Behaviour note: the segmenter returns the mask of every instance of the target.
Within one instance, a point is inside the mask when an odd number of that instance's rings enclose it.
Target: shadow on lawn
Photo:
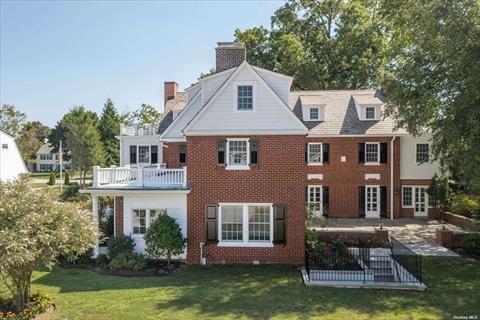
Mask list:
[[[52,272],[45,274],[34,280],[36,284],[59,287],[61,293],[66,292],[113,290],[156,288],[165,294],[156,296],[155,290],[145,295],[160,311],[174,314],[178,312],[193,313],[205,318],[228,316],[256,318],[265,318],[277,315],[287,316],[292,315],[310,316],[332,314],[340,310],[348,315],[363,314],[363,317],[380,316],[389,312],[397,315],[402,314],[406,318],[450,318],[454,315],[469,314],[480,315],[479,299],[480,283],[480,262],[454,258],[431,258],[425,261],[424,277],[429,289],[425,293],[403,291],[306,287],[302,283],[299,272],[293,268],[281,266],[214,266],[206,268],[195,266],[180,274],[164,277],[144,277],[126,278],[100,275],[86,270],[57,268]]]

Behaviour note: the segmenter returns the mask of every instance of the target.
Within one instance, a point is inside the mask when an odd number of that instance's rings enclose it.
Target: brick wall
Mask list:
[[[208,244],[206,250],[209,263],[250,263],[255,260],[265,263],[303,264],[304,260],[304,185],[298,182],[304,181],[306,174],[306,168],[304,160],[304,154],[305,136],[262,136],[260,137],[249,137],[259,139],[259,165],[248,170],[226,170],[224,166],[217,166],[216,161],[216,143],[226,137],[187,137],[188,180],[191,185],[191,191],[188,197],[188,216],[187,220],[188,238],[188,251],[187,260],[191,263],[198,263],[200,252],[199,243],[205,241],[206,230],[205,223],[205,205],[222,202],[257,203],[265,203],[284,204],[288,206],[287,210],[286,245],[276,245],[271,248],[235,248],[219,247],[215,244]]]
[[[405,186],[418,186],[416,185],[426,186],[430,185],[431,181],[431,179],[402,179],[400,180],[401,186],[407,185]],[[405,218],[414,218],[414,208],[405,208],[401,207],[400,212],[400,217]],[[433,219],[437,218],[439,211],[438,209],[430,208],[428,210],[428,217],[429,219]],[[401,200],[402,195],[402,191],[400,187],[399,195]]]
[[[115,204],[115,236],[120,236],[124,235],[123,229],[124,213],[124,201],[123,196],[115,196],[115,200],[114,198]]]
[[[163,161],[167,166],[167,168],[181,168],[185,165],[180,165],[179,160],[179,145],[183,143],[184,145],[184,142],[168,142],[163,148]],[[187,153],[187,162],[188,160],[188,151]]]
[[[329,186],[329,216],[332,218],[358,218],[360,213],[359,207],[358,190],[359,186],[372,185],[387,186],[387,216],[390,217],[390,186],[391,141],[392,137],[371,137],[313,138],[308,138],[306,142],[316,142],[329,143],[329,163],[322,166],[307,166],[307,174],[323,174],[323,180],[308,180],[306,175],[304,178],[306,185],[320,185]],[[383,163],[373,166],[358,163],[358,144],[364,142],[388,142],[387,163]],[[401,195],[400,188],[400,138],[397,137],[394,144],[394,217],[400,217],[400,199]],[[365,180],[365,174],[380,174],[380,180],[373,179]],[[346,162],[341,162],[341,156],[346,156]]]
[[[244,47],[240,45],[241,46],[230,46],[220,46],[216,48],[216,72],[220,72],[225,70],[239,66],[245,59],[246,52]]]

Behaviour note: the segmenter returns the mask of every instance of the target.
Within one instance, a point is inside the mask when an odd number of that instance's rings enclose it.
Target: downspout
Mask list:
[[[393,205],[394,195],[394,142],[396,138],[394,135],[391,141],[391,165],[390,184],[390,210],[391,214],[390,215],[390,219],[392,220],[394,219],[393,215],[394,203]]]

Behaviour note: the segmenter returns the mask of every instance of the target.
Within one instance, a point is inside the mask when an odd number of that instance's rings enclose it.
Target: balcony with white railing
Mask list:
[[[120,135],[129,136],[142,136],[157,135],[158,125],[142,125],[134,124],[132,125],[121,125],[120,130]]]
[[[130,167],[121,167],[101,168],[97,166],[93,168],[93,189],[154,189],[177,190],[187,189],[187,179],[186,177],[187,171],[186,167],[179,169],[168,169],[162,166],[158,166],[138,167],[134,168]]]

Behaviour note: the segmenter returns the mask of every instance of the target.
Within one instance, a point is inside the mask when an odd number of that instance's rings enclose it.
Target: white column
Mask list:
[[[92,195],[92,210],[94,221],[97,229],[97,231],[99,226],[98,219],[98,196],[96,195]],[[94,253],[93,257],[97,257],[99,253],[99,246],[98,237],[94,248]]]
[[[99,186],[98,169],[100,169],[100,167],[98,166],[93,166],[93,187],[96,188]]]

